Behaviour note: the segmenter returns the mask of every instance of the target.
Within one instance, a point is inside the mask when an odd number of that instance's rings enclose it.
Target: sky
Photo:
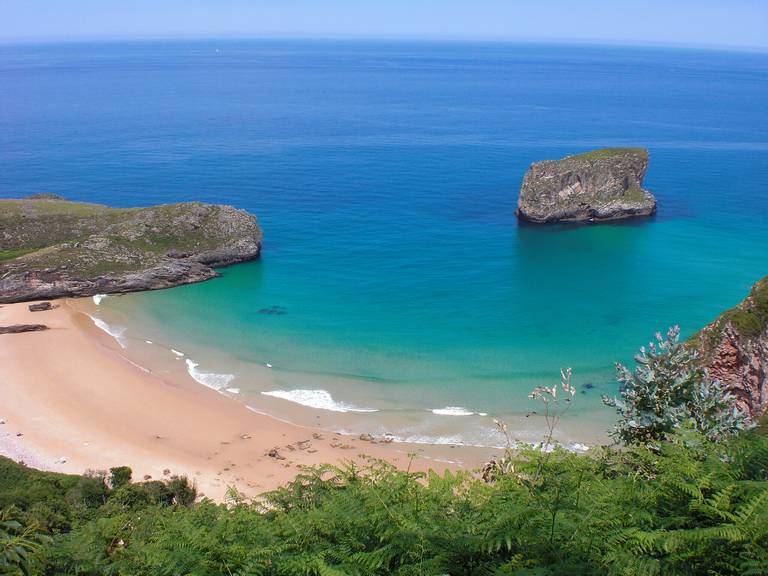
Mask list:
[[[0,42],[54,40],[200,37],[379,38],[603,42],[625,44],[667,44],[768,49],[768,0],[383,0],[0,0]]]

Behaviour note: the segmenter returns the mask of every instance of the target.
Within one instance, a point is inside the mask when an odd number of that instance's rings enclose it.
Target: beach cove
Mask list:
[[[499,450],[417,446],[397,443],[381,444],[291,424],[249,410],[246,406],[198,384],[183,370],[158,376],[127,357],[117,341],[97,328],[89,316],[77,310],[72,301],[60,300],[54,310],[32,313],[26,303],[0,306],[0,325],[45,322],[51,329],[40,332],[2,336],[0,348],[0,395],[3,399],[0,430],[0,453],[40,469],[76,473],[125,465],[132,467],[136,479],[185,475],[193,480],[202,494],[221,501],[230,485],[249,497],[275,488],[292,479],[302,465],[351,462],[363,464],[366,457],[382,458],[399,467],[415,470],[474,469]],[[279,459],[267,454],[276,447]]]

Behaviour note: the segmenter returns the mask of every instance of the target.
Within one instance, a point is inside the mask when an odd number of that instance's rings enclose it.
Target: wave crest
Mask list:
[[[437,415],[460,416],[470,416],[476,414],[474,412],[462,407],[449,406],[444,408],[432,409],[431,412]]]
[[[92,316],[90,316],[95,325],[100,329],[108,334],[115,339],[122,348],[127,348],[125,341],[124,334],[127,328],[123,326],[112,326],[99,318]]]
[[[235,378],[235,374],[229,374],[209,373],[203,372],[197,369],[199,364],[188,358],[186,360],[187,370],[191,377],[197,382],[217,391],[227,388],[230,382]]]
[[[378,412],[376,409],[358,407],[348,403],[335,401],[328,391],[320,389],[299,389],[297,390],[277,390],[262,392],[263,395],[271,396],[293,402],[305,406],[318,409],[322,409],[337,412]]]

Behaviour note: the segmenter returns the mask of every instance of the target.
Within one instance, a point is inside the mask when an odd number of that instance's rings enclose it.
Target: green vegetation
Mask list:
[[[768,331],[768,276],[757,282],[752,288],[748,297],[735,307],[725,312],[711,325],[698,332],[689,339],[688,344],[699,351],[704,358],[709,358],[721,342],[727,326],[732,325],[741,341],[749,341]]]
[[[768,326],[768,279],[763,279],[754,286],[746,303],[738,306],[725,314],[726,321],[730,321],[738,331],[741,337],[748,339],[753,338],[764,332]]]
[[[231,489],[226,503],[195,502],[195,491],[184,478],[131,484],[129,467],[112,468],[107,483],[105,474],[74,476],[34,471],[0,458],[0,555],[0,573],[42,575],[318,575],[563,575],[758,576],[768,573],[768,437],[757,430],[722,430],[717,434],[701,434],[713,428],[705,421],[717,411],[692,414],[650,442],[628,442],[626,446],[601,447],[579,456],[554,445],[551,434],[577,394],[565,369],[560,386],[537,388],[531,395],[544,403],[549,432],[541,446],[507,450],[501,462],[488,463],[483,479],[469,473],[424,474],[398,470],[383,461],[305,468],[293,482],[250,503]],[[690,380],[689,358],[672,331],[666,340],[660,338],[653,355],[640,353],[636,374],[621,371],[626,391],[640,378],[649,382],[648,370],[657,369],[676,383]],[[680,412],[674,393],[654,396],[662,411]],[[636,397],[624,394],[623,401],[630,407]]]
[[[735,398],[727,392],[720,382],[711,380],[701,365],[697,351],[679,341],[680,327],[669,328],[666,337],[656,333],[656,342],[651,342],[647,350],[643,346],[635,357],[637,365],[633,373],[621,364],[617,364],[618,380],[621,384],[620,398],[603,398],[605,403],[616,408],[619,420],[611,435],[624,444],[656,445],[686,425],[713,441],[736,433],[744,427],[744,416],[735,409]]]
[[[613,148],[608,148],[598,149],[583,153],[569,156],[566,158],[577,160],[596,160],[613,157],[621,155],[640,155],[648,159],[648,153],[647,149],[638,147],[615,147]]]
[[[104,275],[116,275],[142,271],[167,262],[170,257],[179,257],[219,250],[235,244],[243,239],[260,239],[260,232],[252,216],[240,213],[229,207],[196,203],[173,204],[144,208],[111,208],[101,205],[68,201],[49,196],[34,199],[0,200],[0,229],[4,230],[0,243],[0,262],[6,262],[16,275],[29,271],[56,270],[66,278],[89,279]],[[22,254],[30,254],[27,258],[16,260]]]
[[[641,202],[647,199],[648,195],[637,183],[632,183],[622,196],[622,200],[629,202]]]
[[[40,248],[17,248],[19,249],[0,250],[0,262],[12,260],[21,256],[37,251]]]
[[[623,451],[602,449],[586,457],[558,450],[548,454],[532,449],[519,454],[513,469],[489,484],[465,474],[426,475],[403,472],[375,460],[366,466],[308,468],[294,481],[257,503],[247,503],[233,494],[227,505],[205,501],[189,506],[154,494],[168,489],[164,483],[127,484],[113,491],[95,483],[84,493],[80,484],[94,479],[40,473],[15,490],[19,528],[34,536],[39,519],[54,518],[54,524],[44,531],[49,537],[23,561],[30,574],[214,575],[223,574],[323,575],[416,574],[570,574],[761,575],[768,571],[768,442],[765,437],[749,434],[719,445],[691,435],[663,444],[658,452],[639,447]],[[25,469],[4,459],[0,470],[27,473]],[[8,483],[1,483],[0,495],[8,503]],[[37,493],[34,499],[24,497],[27,490]]]

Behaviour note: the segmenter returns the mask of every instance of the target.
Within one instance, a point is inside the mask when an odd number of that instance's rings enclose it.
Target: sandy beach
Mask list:
[[[291,424],[251,411],[245,405],[198,384],[189,375],[159,376],[127,358],[114,339],[94,326],[90,318],[66,300],[59,300],[53,310],[30,313],[27,302],[0,306],[0,325],[41,323],[50,327],[46,331],[0,335],[0,453],[37,468],[72,473],[129,465],[136,480],[166,478],[174,474],[190,476],[204,495],[220,501],[231,485],[250,498],[292,480],[301,465],[355,461],[362,463],[367,456],[384,459],[400,467],[416,470],[475,469],[497,450],[460,447],[377,443]],[[268,454],[276,448],[279,458]]]

